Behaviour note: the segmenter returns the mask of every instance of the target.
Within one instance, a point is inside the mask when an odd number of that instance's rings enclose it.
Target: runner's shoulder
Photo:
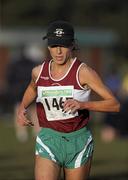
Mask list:
[[[32,76],[34,80],[36,80],[40,72],[42,65],[39,65],[35,67],[32,69]]]

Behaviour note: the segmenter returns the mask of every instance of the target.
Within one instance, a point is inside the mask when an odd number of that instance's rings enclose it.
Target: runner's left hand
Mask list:
[[[69,99],[65,101],[63,105],[63,108],[64,112],[75,113],[78,109],[82,109],[82,103],[84,102],[80,102],[74,99]]]

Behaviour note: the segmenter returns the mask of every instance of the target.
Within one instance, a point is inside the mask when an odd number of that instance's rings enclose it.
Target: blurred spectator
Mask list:
[[[6,94],[8,90],[7,87],[7,83],[6,79],[7,73],[7,67],[9,63],[10,57],[10,52],[8,47],[3,45],[4,46],[0,45],[0,114],[3,114],[4,113],[4,109],[6,109],[6,114],[7,112],[7,104],[5,104],[5,102],[7,99]]]
[[[119,121],[120,117],[119,113],[106,113],[103,120],[103,127],[101,133],[101,137],[103,141],[108,142],[112,141],[118,134],[119,132]],[[121,86],[121,80],[116,68],[114,67],[113,67],[110,72],[107,76],[106,80],[105,81],[106,86],[111,90],[117,99],[119,99],[119,93]]]
[[[121,137],[128,137],[128,73],[126,73],[122,81],[122,86],[121,90],[123,91],[121,91],[122,97],[122,105],[120,114],[120,118],[119,125],[120,129],[119,129]]]
[[[21,55],[19,59],[12,62],[9,67],[8,74],[9,93],[9,94],[11,98],[11,102],[13,103],[14,107],[14,122],[16,135],[17,139],[21,142],[24,142],[28,140],[28,134],[27,127],[25,127],[19,126],[17,122],[16,121],[16,114],[18,110],[19,105],[23,95],[24,91],[26,88],[31,79],[31,72],[32,68],[38,64],[41,60],[43,54],[41,54],[41,50],[39,51],[38,47],[34,46],[30,46],[28,47],[22,47],[21,50]],[[39,131],[39,127],[37,118],[34,104],[32,104],[28,109],[29,115],[32,120],[34,124],[34,127],[33,130],[35,136],[38,131]]]
[[[126,73],[122,81],[122,92],[123,98],[124,100],[127,96],[128,98],[128,73]]]

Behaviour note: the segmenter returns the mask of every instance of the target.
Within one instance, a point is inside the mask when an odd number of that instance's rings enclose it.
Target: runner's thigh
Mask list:
[[[35,180],[59,180],[60,172],[60,168],[57,164],[50,160],[45,158],[39,157],[41,156],[36,155],[35,166]]]
[[[92,158],[91,156],[87,163],[81,166],[81,167],[70,169],[65,168],[64,170],[65,172],[65,180],[87,180],[88,179],[91,167],[91,162]]]

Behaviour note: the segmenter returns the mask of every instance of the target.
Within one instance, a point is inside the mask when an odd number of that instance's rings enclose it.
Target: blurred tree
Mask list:
[[[27,0],[24,4],[22,0],[4,0],[6,1],[1,0],[1,5],[0,3],[2,13],[0,16],[2,16],[1,19],[3,20],[3,24],[5,27],[12,26],[10,27],[25,26],[41,26],[46,24],[50,21],[54,20],[55,19],[69,19],[72,7],[72,1],[64,0],[61,1],[61,4],[59,0],[50,1],[46,0]],[[65,10],[66,8],[66,12],[65,14]]]
[[[128,0],[85,0],[87,1],[79,0],[28,0],[24,2],[21,0],[0,0],[0,24],[4,27],[18,27],[22,26],[27,27],[42,27],[48,24],[49,22],[57,19],[61,19],[71,21],[75,25],[84,27],[101,28],[107,28],[112,29],[119,33],[124,47],[128,47],[128,21],[127,23],[128,15]]]
[[[111,21],[113,22],[113,26],[117,24],[119,20],[123,17],[127,18],[128,16],[128,1],[126,0],[85,0],[87,1],[79,0],[61,0],[61,4],[59,0],[26,0],[24,4],[22,0],[1,0],[0,3],[1,12],[0,16],[2,16],[3,20],[3,24],[6,26],[18,26],[22,25],[26,26],[31,25],[46,25],[48,21],[50,21],[53,19],[67,19],[72,20],[76,24],[85,26],[88,25],[95,26],[99,25],[103,25],[105,24],[107,26],[111,25]],[[97,18],[98,22],[94,20]]]

